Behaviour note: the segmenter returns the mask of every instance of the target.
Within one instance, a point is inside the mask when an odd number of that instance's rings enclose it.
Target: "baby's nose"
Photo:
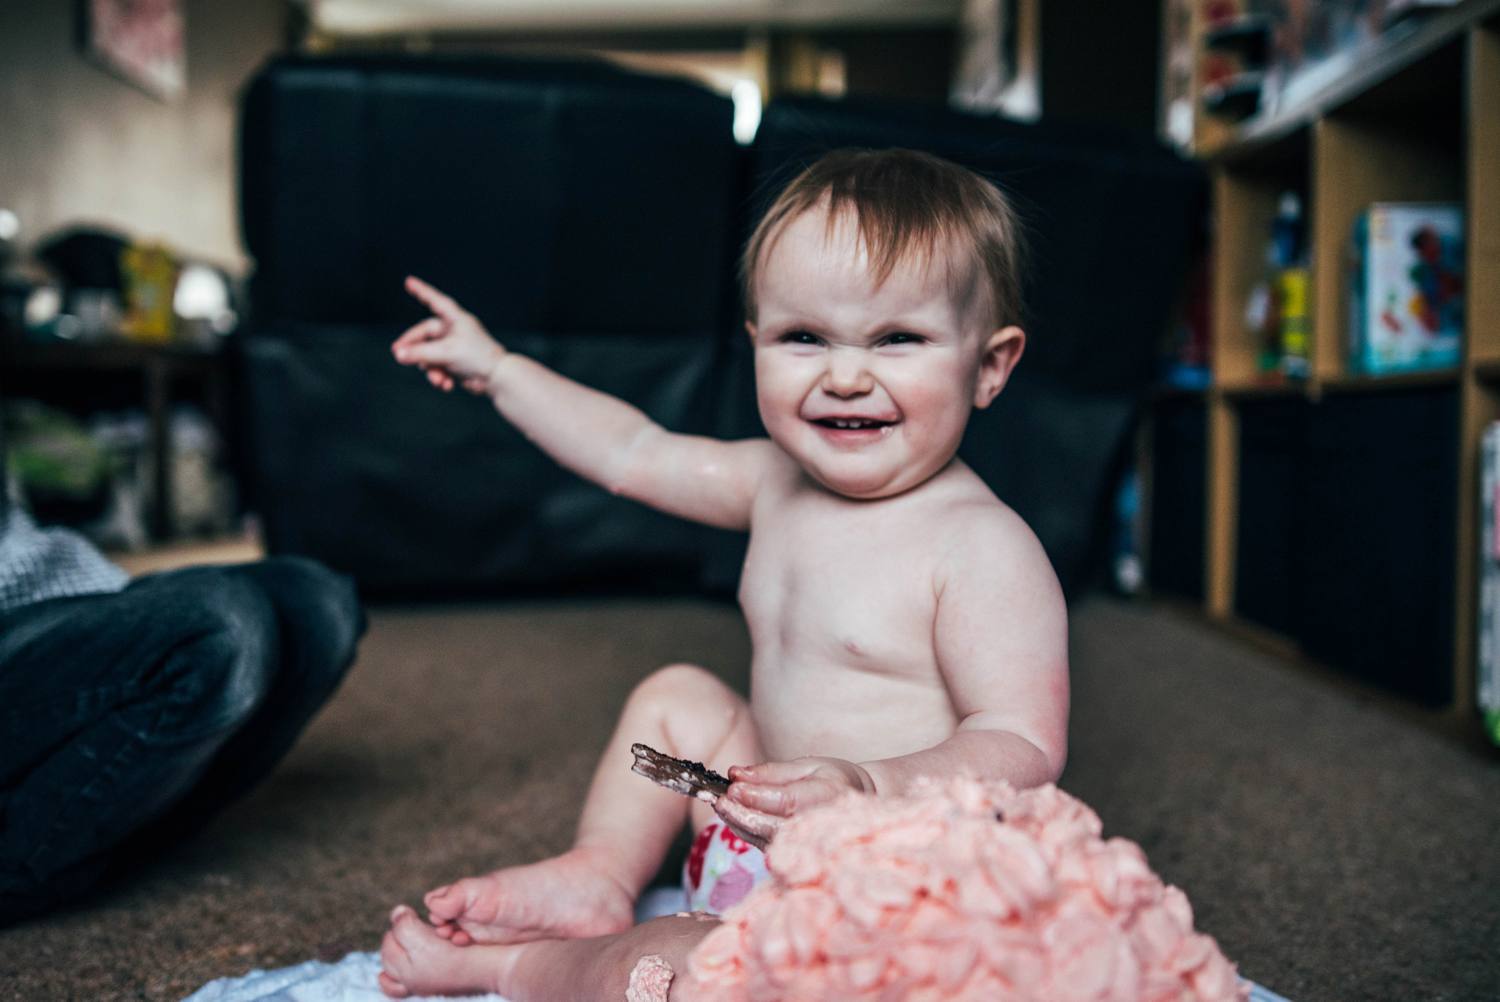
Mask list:
[[[841,396],[851,396],[869,393],[873,388],[873,379],[864,364],[863,358],[856,353],[835,350],[829,353],[829,359],[823,380],[823,389],[830,394]]]

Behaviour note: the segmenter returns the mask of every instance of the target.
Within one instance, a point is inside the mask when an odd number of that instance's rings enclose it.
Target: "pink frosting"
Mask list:
[[[1163,885],[1136,844],[1121,838],[1102,840],[1099,818],[1085,804],[1051,785],[1018,792],[1007,785],[958,780],[897,799],[854,794],[784,824],[767,853],[772,880],[723,916],[723,923],[694,949],[682,988],[693,1002],[814,1002],[818,1000],[972,1000],[1033,999],[1055,1002],[1130,1002],[1244,1000],[1249,995],[1212,938],[1194,930],[1191,908],[1181,890]]]
[[[630,972],[626,994],[626,1002],[668,1002],[670,987],[674,977],[674,971],[664,957],[652,954],[641,957]]]

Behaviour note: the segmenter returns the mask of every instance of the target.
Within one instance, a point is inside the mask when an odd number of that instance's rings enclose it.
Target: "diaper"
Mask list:
[[[695,838],[684,866],[683,881],[688,910],[721,914],[744,898],[757,886],[770,879],[762,852],[737,836],[723,823],[715,821],[705,826]]]

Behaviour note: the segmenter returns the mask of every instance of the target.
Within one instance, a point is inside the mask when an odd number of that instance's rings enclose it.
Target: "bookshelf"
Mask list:
[[[1201,394],[1204,520],[1201,602],[1212,618],[1278,636],[1294,649],[1473,720],[1478,593],[1478,460],[1482,429],[1500,416],[1500,0],[1465,0],[1452,7],[1399,25],[1351,57],[1344,73],[1235,126],[1198,130],[1199,153],[1211,171],[1213,200],[1213,350],[1211,387]],[[1464,344],[1461,362],[1454,368],[1381,377],[1354,374],[1347,363],[1346,253],[1355,219],[1376,201],[1447,201],[1464,203],[1466,254]],[[1306,380],[1269,380],[1257,368],[1258,343],[1244,321],[1244,303],[1263,269],[1265,243],[1283,191],[1300,195],[1310,241],[1310,371]],[[1389,629],[1384,619],[1413,609],[1423,647],[1360,640],[1362,631]],[[1384,484],[1393,487],[1391,537],[1381,538],[1378,499]],[[1414,594],[1404,598],[1392,584],[1409,568]],[[1178,397],[1158,396],[1152,408],[1176,408],[1189,407]],[[1290,596],[1267,594],[1267,581],[1287,580]]]

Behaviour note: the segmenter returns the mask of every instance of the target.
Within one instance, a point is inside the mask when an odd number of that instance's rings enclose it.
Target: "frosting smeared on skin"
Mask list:
[[[668,1002],[671,983],[674,979],[675,973],[669,963],[661,955],[648,955],[640,958],[631,971],[626,993],[626,1002]]]
[[[1194,930],[1191,908],[1181,890],[1163,885],[1135,843],[1119,838],[1102,840],[1100,820],[1086,805],[1051,785],[1018,792],[1006,784],[957,780],[901,799],[854,794],[785,823],[767,854],[772,881],[735,907],[691,955],[685,983],[694,1002],[780,1002],[784,1000],[945,999],[957,1000],[1046,999],[1061,1002],[1135,1002],[1139,1000],[1245,1000],[1249,995],[1213,939]]]

